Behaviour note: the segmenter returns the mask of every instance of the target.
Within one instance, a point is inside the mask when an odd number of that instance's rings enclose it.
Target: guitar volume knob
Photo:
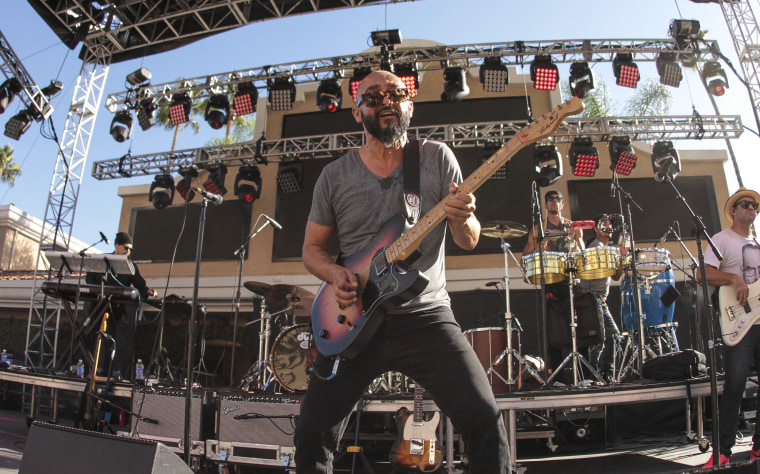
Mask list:
[[[344,315],[342,314],[337,316],[337,322],[340,324],[345,324],[347,317]]]
[[[320,338],[327,338],[329,333],[327,330],[323,329],[321,329],[318,334]]]

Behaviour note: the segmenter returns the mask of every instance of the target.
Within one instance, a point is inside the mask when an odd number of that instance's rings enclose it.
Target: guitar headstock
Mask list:
[[[518,134],[519,138],[525,143],[531,143],[550,136],[557,130],[559,126],[566,117],[577,114],[583,111],[584,107],[582,100],[577,97],[573,97],[554,108],[551,112],[543,115],[538,119],[532,122],[522,129]]]

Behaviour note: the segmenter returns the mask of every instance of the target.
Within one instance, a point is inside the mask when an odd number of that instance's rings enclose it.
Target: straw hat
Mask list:
[[[739,199],[743,197],[748,197],[760,203],[760,195],[755,191],[741,187],[735,193],[730,196],[726,203],[724,207],[724,213],[729,221],[733,223],[733,215],[732,211],[736,204]]]

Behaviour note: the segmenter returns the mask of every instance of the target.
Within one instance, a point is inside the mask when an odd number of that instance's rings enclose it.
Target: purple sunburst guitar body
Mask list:
[[[313,304],[311,317],[315,344],[320,353],[327,357],[339,356],[350,359],[359,353],[383,321],[389,310],[412,299],[421,293],[427,284],[427,278],[417,270],[406,271],[406,264],[415,253],[423,238],[446,218],[445,203],[454,196],[447,196],[408,229],[404,216],[395,216],[385,223],[369,245],[361,252],[345,259],[343,265],[358,276],[360,290],[357,304],[347,308],[340,308],[336,300],[333,285],[324,282],[317,293]],[[583,110],[583,102],[575,96],[524,127],[460,184],[459,193],[472,193],[477,189],[523,147],[554,134],[564,118]]]

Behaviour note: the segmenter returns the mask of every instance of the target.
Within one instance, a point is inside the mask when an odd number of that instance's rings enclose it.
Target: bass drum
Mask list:
[[[283,388],[289,391],[302,391],[307,389],[309,381],[308,370],[317,355],[317,350],[312,339],[308,324],[299,324],[285,329],[276,339],[271,352],[270,365],[276,379]]]

